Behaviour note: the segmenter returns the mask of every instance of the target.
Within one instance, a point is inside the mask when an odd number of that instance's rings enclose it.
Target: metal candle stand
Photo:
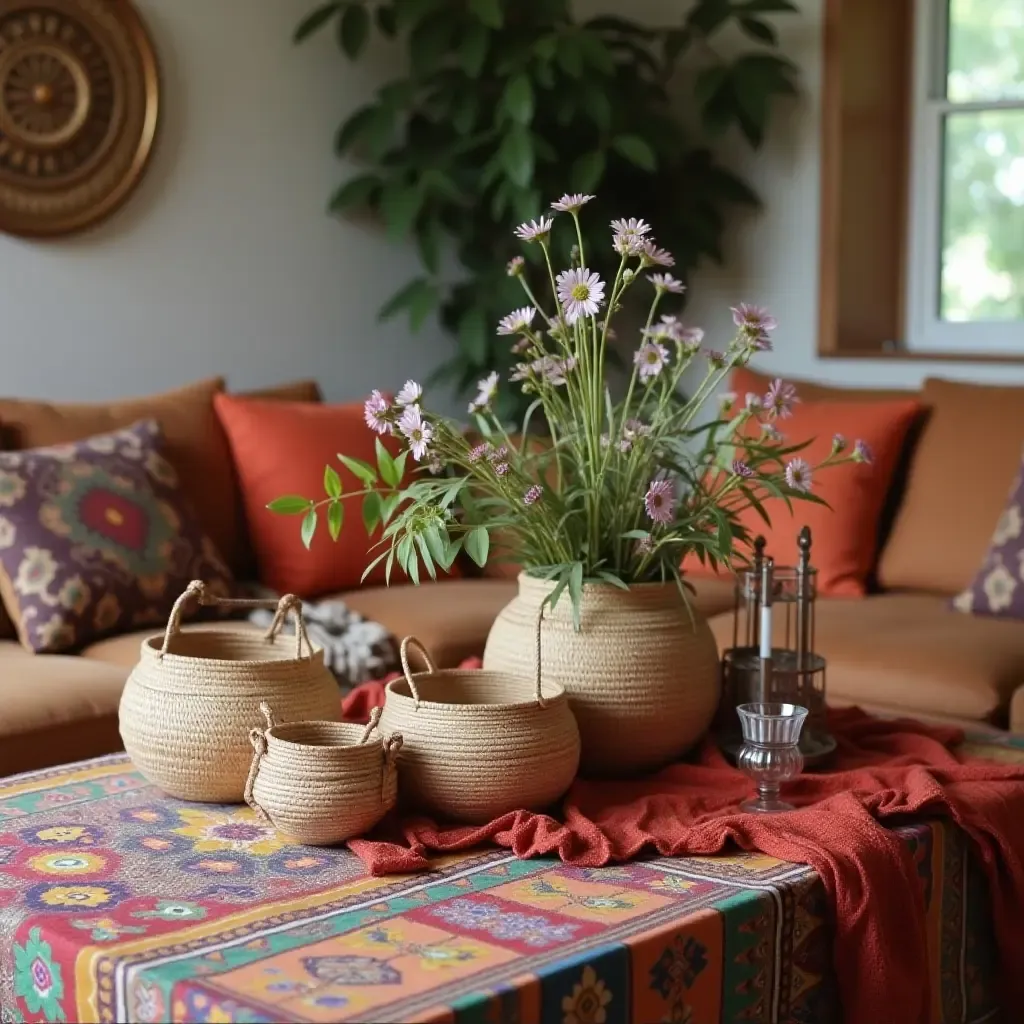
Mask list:
[[[722,699],[715,733],[724,752],[736,756],[742,744],[736,709],[741,704],[777,702],[804,706],[809,713],[798,744],[808,766],[820,763],[836,749],[836,740],[827,732],[826,703],[826,660],[815,652],[815,610],[817,571],[810,565],[811,533],[806,526],[799,533],[799,559],[797,567],[776,567],[772,559],[765,555],[765,538],[755,539],[753,566],[737,575],[733,644],[722,656]],[[784,622],[782,646],[775,645],[780,620]]]

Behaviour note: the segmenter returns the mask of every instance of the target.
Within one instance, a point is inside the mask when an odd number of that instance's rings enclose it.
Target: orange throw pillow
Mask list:
[[[868,581],[876,563],[879,523],[885,501],[908,431],[922,408],[916,400],[886,401],[820,401],[795,404],[792,417],[776,421],[788,444],[815,440],[797,455],[814,466],[829,454],[834,435],[842,434],[851,446],[857,438],[864,441],[873,454],[872,465],[846,463],[814,474],[811,491],[829,503],[829,507],[794,499],[792,515],[784,502],[770,497],[762,503],[773,524],[770,529],[752,508],[742,513],[739,520],[753,536],[764,534],[768,552],[778,565],[795,565],[798,559],[797,535],[804,524],[812,530],[812,563],[817,569],[820,595],[855,598],[866,594]],[[747,391],[762,394],[761,382],[753,375],[738,369],[731,378],[732,389],[737,394],[737,407],[743,407]],[[716,574],[691,554],[682,562],[684,571],[693,578],[713,578]]]
[[[291,593],[310,598],[357,587],[366,567],[379,551],[370,551],[380,533],[368,539],[362,522],[362,497],[343,499],[344,525],[337,543],[330,539],[324,513],[309,552],[301,543],[299,517],[274,514],[265,506],[282,495],[303,495],[319,500],[324,497],[324,467],[329,464],[339,472],[346,493],[362,490],[364,486],[336,458],[339,452],[375,465],[375,435],[364,423],[362,403],[331,405],[248,398],[219,393],[214,404],[229,441],[241,487],[251,540],[256,554],[261,581],[280,593]],[[385,565],[381,562],[366,580],[367,584],[384,582]],[[401,450],[393,437],[381,438],[393,456]]]

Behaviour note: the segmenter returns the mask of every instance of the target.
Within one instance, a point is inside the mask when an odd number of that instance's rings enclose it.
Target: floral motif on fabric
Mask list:
[[[562,1001],[563,1024],[604,1024],[607,1020],[607,1006],[612,1001],[613,995],[607,988],[604,982],[599,979],[593,967],[587,964],[583,970],[580,982],[575,984],[570,995],[565,996]]]
[[[0,567],[10,582],[24,643],[37,652],[57,652],[81,646],[110,633],[164,622],[174,601],[192,578],[203,578],[216,594],[230,591],[231,575],[212,543],[182,505],[174,469],[160,454],[162,438],[156,421],[141,421],[128,428],[70,445],[0,454]]]
[[[67,884],[41,883],[28,889],[25,894],[26,905],[43,912],[80,913],[87,910],[106,910],[115,907],[130,896],[130,892],[124,884],[113,882],[107,882],[100,884]]]
[[[47,1021],[66,1021],[67,1017],[61,1005],[64,994],[64,985],[59,964],[55,962],[50,944],[42,940],[40,929],[34,926],[30,931],[25,945],[14,944],[14,985],[16,994],[23,1000],[30,1014],[41,1015]]]
[[[1009,495],[1008,502],[994,529],[989,548],[981,567],[971,585],[952,600],[952,608],[967,614],[1019,619],[1024,619],[1024,465],[1023,463]]]
[[[57,824],[41,828],[20,830],[18,834],[20,838],[31,845],[58,846],[92,846],[104,842],[107,837],[105,832],[99,828],[74,824]]]
[[[285,846],[285,840],[275,829],[260,822],[251,810],[209,812],[183,808],[178,812],[185,825],[173,830],[176,834],[192,839],[194,850],[198,853],[236,852],[256,856],[268,856],[277,852]]]
[[[521,941],[528,946],[540,949],[571,941],[580,930],[580,923],[553,922],[541,915],[511,912],[496,904],[467,898],[458,898],[432,908],[429,913],[447,923],[469,929],[484,931],[497,939]]]

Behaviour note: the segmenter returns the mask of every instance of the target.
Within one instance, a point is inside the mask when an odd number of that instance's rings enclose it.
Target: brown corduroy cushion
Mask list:
[[[923,386],[923,399],[932,411],[918,442],[904,499],[879,565],[879,581],[886,588],[920,590],[953,596],[970,585],[979,570],[1019,468],[1024,440],[1024,388],[971,384],[928,378]]]

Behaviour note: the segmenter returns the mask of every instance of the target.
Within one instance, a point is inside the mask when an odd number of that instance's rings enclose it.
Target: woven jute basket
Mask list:
[[[172,796],[191,801],[241,803],[252,758],[248,732],[261,723],[259,703],[267,699],[283,721],[316,720],[338,721],[341,713],[338,685],[324,665],[322,650],[311,647],[302,616],[301,603],[293,594],[282,597],[267,633],[215,631],[180,632],[181,615],[189,599],[205,605],[262,606],[275,602],[223,599],[208,592],[202,583],[194,580],[174,605],[164,634],[143,641],[140,659],[127,681],[120,704],[120,732],[126,750],[143,776]],[[289,612],[295,620],[295,638],[279,635]]]
[[[245,801],[268,823],[300,843],[318,846],[333,845],[367,832],[394,806],[397,792],[397,756],[404,740],[397,733],[383,739],[377,729],[382,709],[374,708],[368,725],[314,721],[277,724],[271,707],[265,702],[259,706],[268,727],[249,731],[254,754],[245,790]]]
[[[534,675],[531,637],[539,628],[543,638],[543,677],[567,690],[582,739],[581,771],[588,775],[626,775],[659,768],[686,753],[711,725],[720,694],[719,663],[716,641],[706,621],[686,604],[674,583],[633,585],[627,592],[610,585],[584,585],[579,633],[575,630],[568,595],[563,595],[553,610],[546,602],[555,584],[523,574],[519,578],[519,594],[499,615],[490,632],[484,653],[484,668],[529,679]]]
[[[513,810],[541,810],[562,796],[575,778],[579,760],[579,734],[563,688],[535,675],[528,680],[501,672],[438,670],[421,643],[410,636],[400,645],[404,678],[388,683],[381,727],[384,733],[401,733],[404,743],[399,759],[403,800],[447,819],[471,823],[484,823]],[[412,674],[409,662],[409,648],[418,648],[428,671]]]

